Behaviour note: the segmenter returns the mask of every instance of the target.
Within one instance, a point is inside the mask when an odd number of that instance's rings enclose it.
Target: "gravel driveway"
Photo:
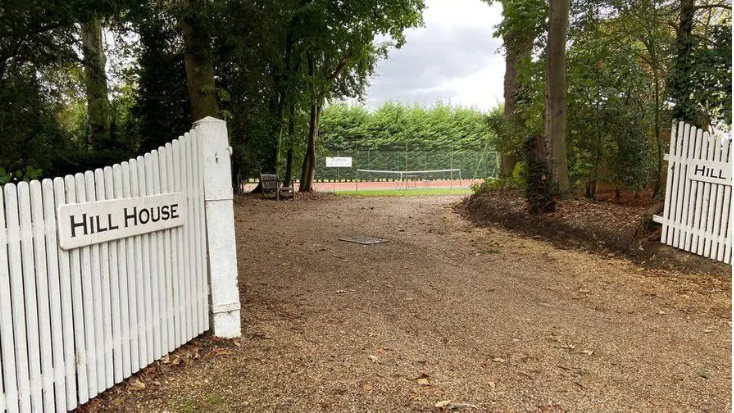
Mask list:
[[[521,237],[497,228],[475,228],[452,211],[459,197],[424,197],[385,198],[326,198],[283,202],[250,198],[237,199],[236,213],[244,337],[220,355],[166,372],[157,386],[120,396],[113,404],[121,411],[238,412],[431,412],[441,411],[524,412],[722,412],[731,410],[731,277],[643,269],[621,259],[607,259],[581,251],[559,249],[539,240]],[[369,246],[340,242],[337,237],[367,235],[390,239],[387,243]]]

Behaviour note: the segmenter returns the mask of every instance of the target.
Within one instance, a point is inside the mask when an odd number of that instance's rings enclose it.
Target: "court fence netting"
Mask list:
[[[494,151],[470,150],[444,151],[367,151],[329,151],[324,154],[320,154],[315,173],[315,181],[320,182],[389,181],[402,182],[408,179],[418,179],[423,181],[452,180],[465,179],[463,180],[481,179],[498,176],[500,163],[499,153]],[[325,159],[327,157],[352,157],[352,166],[335,168],[325,166]]]

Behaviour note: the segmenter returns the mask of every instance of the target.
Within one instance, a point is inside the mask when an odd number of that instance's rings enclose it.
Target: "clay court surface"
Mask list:
[[[314,182],[314,190],[320,192],[368,190],[387,190],[398,189],[402,190],[409,189],[442,188],[452,188],[456,189],[463,188],[467,188],[476,183],[482,183],[484,179],[465,179],[463,180],[411,180],[402,182],[398,181],[362,182]],[[249,192],[257,186],[257,183],[248,183],[242,187],[245,192]],[[295,183],[296,191],[299,184]]]
[[[243,337],[234,343],[223,343],[188,365],[166,369],[142,390],[118,392],[105,402],[106,410],[152,412],[624,412],[723,412],[731,410],[731,281],[728,275],[682,273],[642,269],[622,259],[607,259],[581,251],[559,249],[537,239],[522,237],[497,228],[475,228],[453,212],[456,196],[373,198],[320,196],[316,198],[282,202],[249,197],[236,200]],[[368,235],[388,239],[387,243],[369,246],[340,242],[339,236]]]

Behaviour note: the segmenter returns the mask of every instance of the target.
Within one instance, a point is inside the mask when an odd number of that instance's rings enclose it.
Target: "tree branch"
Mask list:
[[[724,9],[732,10],[732,6],[728,4],[706,4],[702,5],[693,6],[695,11],[703,9],[723,8]]]
[[[336,78],[340,76],[342,72],[346,67],[351,59],[352,55],[348,53],[348,54],[343,57],[331,75],[329,75],[328,80],[331,81],[335,80]]]

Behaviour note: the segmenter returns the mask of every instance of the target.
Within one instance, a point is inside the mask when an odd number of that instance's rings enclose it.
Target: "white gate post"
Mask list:
[[[231,179],[230,151],[225,121],[211,117],[207,117],[194,123],[194,127],[202,140],[205,208],[207,239],[207,266],[210,289],[210,315],[213,333],[217,337],[232,338],[241,336],[239,293],[237,282],[238,277],[233,206],[233,191]]]

